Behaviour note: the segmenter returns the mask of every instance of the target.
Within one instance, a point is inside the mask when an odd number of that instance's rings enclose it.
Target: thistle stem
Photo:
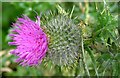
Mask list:
[[[83,38],[82,36],[81,41],[82,53],[82,60],[85,72],[85,74],[86,72],[89,77],[90,75],[90,74],[87,66],[85,62],[85,54],[84,47]]]

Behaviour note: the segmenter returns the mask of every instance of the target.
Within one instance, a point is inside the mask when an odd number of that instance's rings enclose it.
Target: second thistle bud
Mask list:
[[[60,15],[59,15],[55,17],[50,20],[46,25],[46,31],[49,36],[50,36],[49,41],[49,46],[48,53],[47,57],[55,64],[60,65],[68,65],[74,63],[74,62],[78,56],[78,54],[80,50],[79,47],[80,49],[80,44],[81,38],[80,36],[81,32],[80,34],[80,29],[78,29],[78,27],[74,24],[73,20],[66,16]]]

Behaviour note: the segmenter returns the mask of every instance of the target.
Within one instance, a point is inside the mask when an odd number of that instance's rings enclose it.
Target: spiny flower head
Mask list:
[[[81,36],[80,38],[81,33],[79,27],[76,25],[74,23],[72,19],[66,16],[60,14],[60,15],[55,16],[57,17],[52,17],[50,21],[47,22],[45,26],[46,32],[49,37],[49,47],[47,57],[48,59],[52,59],[50,60],[54,63],[52,64],[61,65],[59,66],[64,65],[70,65],[75,62],[78,57],[78,55],[80,51],[80,46]]]
[[[21,18],[18,18],[16,23],[13,24],[13,28],[14,28],[11,34],[8,34],[12,37],[13,41],[14,42],[10,42],[7,44],[11,45],[15,45],[17,46],[15,50],[11,51],[11,54],[15,55],[19,57],[16,61],[17,62],[21,64],[19,65],[26,66],[35,66],[41,63],[42,59],[45,57],[48,47],[47,38],[46,34],[45,34],[40,26],[40,19],[37,15],[37,19],[36,22],[33,21],[26,16],[25,15]]]

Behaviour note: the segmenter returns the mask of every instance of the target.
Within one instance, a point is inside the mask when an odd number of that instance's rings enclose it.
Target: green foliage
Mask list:
[[[118,3],[107,3],[107,4],[100,2],[102,3],[90,3],[86,2],[82,3],[51,3],[33,2],[19,2],[17,3],[12,2],[8,3],[2,3],[2,10],[3,8],[2,17],[2,51],[0,51],[0,59],[3,59],[0,62],[2,65],[1,71],[3,75],[20,76],[25,76],[23,75],[32,76],[61,76],[61,75],[66,76],[83,76],[87,75],[94,76],[120,76],[120,59],[120,34],[118,24],[118,14]],[[66,38],[67,42],[70,38],[74,44],[74,41],[71,36],[75,36],[75,38],[76,38],[80,37],[76,34],[80,29],[81,31],[81,35],[82,41],[76,43],[78,47],[80,44],[80,48],[76,48],[79,49],[80,55],[79,54],[79,59],[75,60],[75,64],[74,62],[72,66],[59,66],[52,64],[52,61],[49,61],[45,59],[44,60],[38,67],[24,67],[20,66],[13,61],[17,58],[9,54],[9,50],[13,49],[15,47],[8,46],[7,42],[11,39],[7,36],[10,31],[11,27],[11,23],[15,21],[17,17],[19,17],[23,14],[27,14],[30,18],[34,20],[34,18],[36,15],[35,10],[39,16],[42,11],[41,20],[42,27],[45,31],[47,29],[49,31],[46,31],[49,35],[52,35],[53,42],[51,42],[53,46],[51,48],[55,48],[55,52],[59,52],[56,50],[59,47],[61,47],[54,42],[62,43],[62,45],[65,45],[61,42],[65,42],[65,38]],[[60,31],[59,27],[61,26],[56,24],[58,23],[55,23],[55,18],[58,22],[62,21],[63,24],[68,23],[64,18],[68,19],[73,21],[66,25],[71,27],[70,28],[66,28],[65,27],[66,31],[62,30]],[[53,11],[53,15],[49,14],[51,12],[49,11]],[[73,33],[68,30],[75,30]],[[71,53],[74,51],[72,50],[67,51]],[[54,55],[53,56],[61,58],[62,57],[58,55],[58,57]],[[58,16],[59,13],[63,13],[62,15]],[[71,19],[62,16],[65,15]],[[62,37],[63,39],[64,37],[63,41],[59,39]],[[73,48],[76,46],[68,46]],[[78,26],[78,30],[77,28],[73,26]],[[48,26],[52,24],[52,27]],[[60,52],[62,52],[62,49],[60,49]],[[67,44],[70,45],[69,41]],[[59,4],[59,6],[55,6],[58,5]],[[59,11],[56,10],[58,9]],[[49,29],[46,28],[48,27]]]

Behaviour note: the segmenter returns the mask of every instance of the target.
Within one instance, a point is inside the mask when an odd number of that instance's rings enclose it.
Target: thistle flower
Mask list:
[[[64,65],[70,65],[75,62],[78,57],[78,55],[80,51],[80,45],[81,39],[80,34],[81,36],[80,30],[78,26],[74,24],[73,20],[66,16],[59,14],[61,15],[59,15],[55,17],[51,18],[51,20],[46,23],[48,24],[44,25],[47,27],[45,27],[47,35],[49,36],[49,46],[47,57],[49,59],[54,63],[52,64],[61,65],[59,66]]]
[[[24,15],[22,18],[18,18],[16,23],[13,24],[13,28],[14,28],[12,32],[12,34],[8,34],[12,37],[13,41],[14,42],[10,42],[7,44],[12,45],[16,45],[16,49],[10,52],[10,53],[19,57],[16,61],[17,62],[21,64],[19,65],[26,66],[35,66],[41,63],[42,59],[45,57],[48,47],[47,38],[46,34],[45,34],[40,26],[40,19],[37,15],[37,19],[36,22],[33,21],[28,17]]]

